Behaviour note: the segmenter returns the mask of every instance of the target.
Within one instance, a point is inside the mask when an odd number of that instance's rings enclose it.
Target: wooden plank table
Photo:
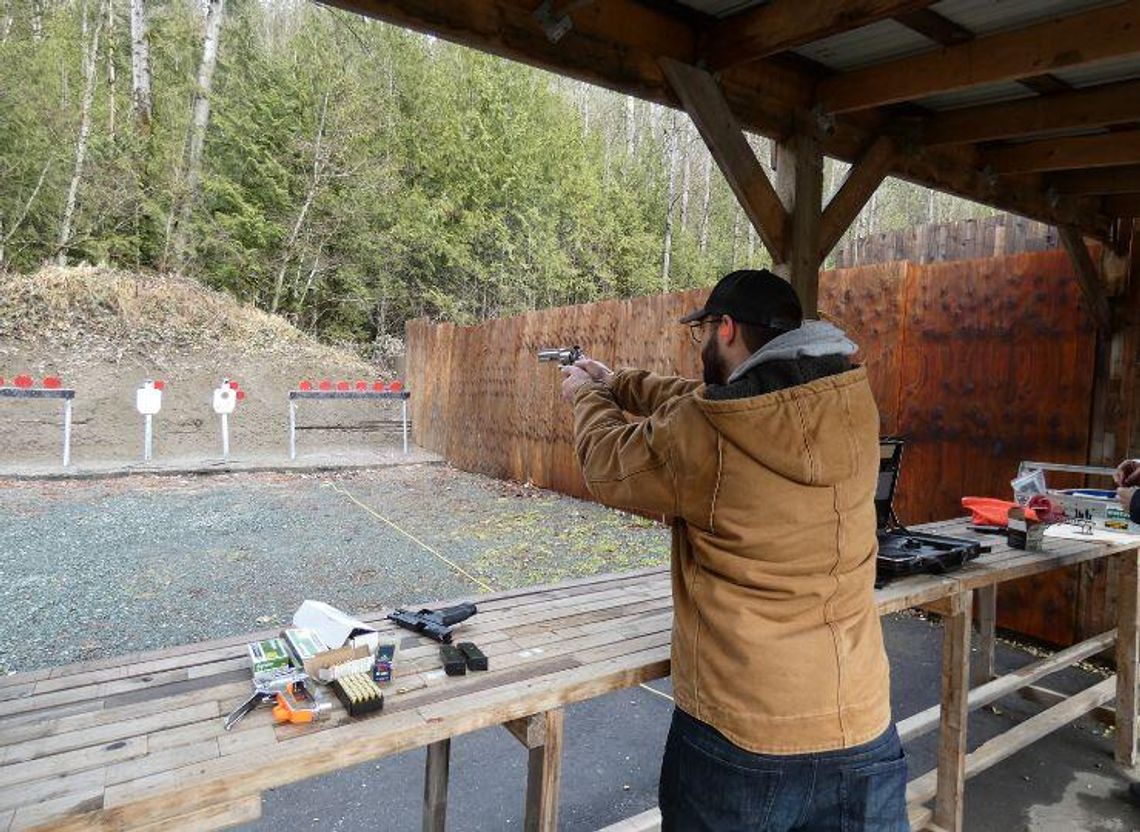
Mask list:
[[[491,671],[454,678],[443,676],[435,643],[396,629],[379,617],[365,619],[401,640],[396,672],[382,715],[350,721],[337,703],[330,721],[309,726],[275,725],[267,707],[250,714],[231,732],[223,731],[223,719],[251,690],[245,643],[270,632],[7,676],[0,682],[0,829],[212,829],[257,818],[264,790],[416,747],[428,746],[423,829],[445,828],[450,738],[500,724],[517,737],[529,756],[525,828],[553,830],[557,824],[564,705],[668,675],[671,616],[669,572],[656,569],[503,593],[478,599],[480,613],[462,626],[463,637],[479,644],[491,659]],[[882,614],[922,605],[932,606],[946,616],[941,705],[899,723],[904,739],[938,728],[942,740],[938,769],[912,781],[908,794],[915,824],[960,829],[964,780],[1052,730],[1117,698],[1117,758],[1130,766],[1136,759],[1137,549],[1049,540],[1045,554],[1011,551],[997,538],[985,538],[995,551],[951,576],[907,577],[875,593]],[[974,598],[1000,582],[1101,557],[1117,557],[1122,581],[1118,631],[1107,633],[1008,676],[969,689],[970,613]],[[968,711],[1023,687],[1048,698],[1034,683],[1046,674],[1112,645],[1116,641],[1119,674],[1073,697],[1054,696],[1051,707],[967,755],[965,746]],[[926,528],[962,534],[964,522],[954,521]],[[992,639],[992,615],[982,621]]]

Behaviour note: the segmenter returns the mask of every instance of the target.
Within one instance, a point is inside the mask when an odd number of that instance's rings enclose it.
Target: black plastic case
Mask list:
[[[875,497],[879,550],[876,567],[878,580],[882,583],[891,578],[915,574],[941,574],[958,569],[968,561],[989,550],[988,546],[973,540],[911,531],[902,526],[898,521],[893,508],[893,499],[898,480],[904,441],[893,438],[885,438],[880,441],[880,466],[878,486]]]

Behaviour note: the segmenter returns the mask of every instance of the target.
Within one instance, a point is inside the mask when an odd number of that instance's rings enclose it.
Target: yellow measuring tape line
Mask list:
[[[355,504],[370,514],[417,544],[443,562],[487,591],[494,591],[494,587],[474,576],[430,546],[424,542],[358,499],[346,489],[331,481],[327,481],[323,484],[343,495]],[[674,697],[641,683],[640,687],[657,696],[672,701]]]
[[[331,481],[326,481],[325,485],[329,486],[335,491],[343,495],[358,506],[393,529],[414,542],[444,563],[488,592],[494,591],[494,587],[473,575],[429,545],[401,527],[358,499],[346,489]]]

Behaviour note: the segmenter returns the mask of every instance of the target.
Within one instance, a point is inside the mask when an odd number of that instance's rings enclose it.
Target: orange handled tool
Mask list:
[[[326,718],[331,710],[331,702],[319,700],[313,696],[303,700],[298,697],[294,684],[290,683],[284,691],[276,693],[276,704],[273,709],[274,718],[279,723],[291,723],[298,724],[309,723]]]

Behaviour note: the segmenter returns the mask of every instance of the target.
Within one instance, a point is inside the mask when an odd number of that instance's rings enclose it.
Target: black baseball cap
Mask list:
[[[728,315],[735,321],[784,331],[796,329],[802,324],[803,316],[801,304],[795,291],[788,282],[766,269],[733,271],[721,279],[711,291],[703,307],[683,317],[680,322],[685,325],[711,316]]]

